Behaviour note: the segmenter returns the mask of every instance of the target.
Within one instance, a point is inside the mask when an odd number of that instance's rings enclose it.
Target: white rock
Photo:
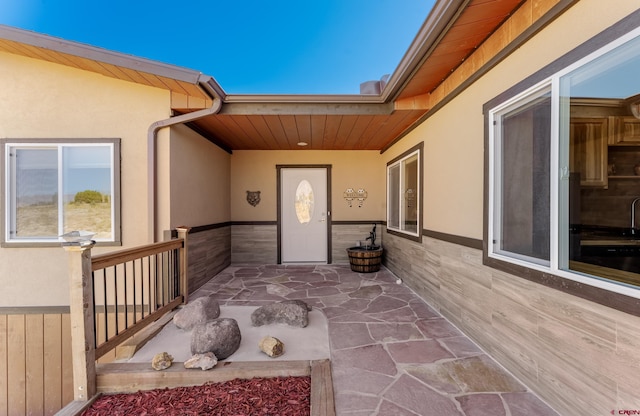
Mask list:
[[[184,362],[184,367],[188,369],[196,368],[200,368],[203,370],[208,370],[216,366],[218,361],[216,356],[212,352],[208,352],[203,354],[194,354],[191,358]]]

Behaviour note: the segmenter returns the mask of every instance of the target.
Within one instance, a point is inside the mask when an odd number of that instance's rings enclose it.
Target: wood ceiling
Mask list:
[[[317,115],[308,110],[311,106],[301,106],[295,114],[219,114],[201,119],[189,124],[192,128],[227,150],[279,150],[302,149],[325,150],[379,150],[392,139],[408,128],[420,117],[424,114],[426,110],[392,111],[386,114],[367,114],[357,110],[352,110],[343,114],[336,114],[340,109],[338,103],[335,107]],[[298,142],[305,142],[306,146],[299,146]]]
[[[317,96],[274,95],[268,96],[226,95],[220,86],[214,88],[223,100],[220,112],[191,122],[187,125],[227,151],[240,150],[278,150],[301,149],[328,150],[383,150],[409,131],[429,110],[426,100],[416,98],[428,95],[439,85],[522,4],[524,0],[439,0],[436,4],[397,69],[380,95],[351,95]],[[188,97],[182,100],[174,99],[174,114],[184,114],[211,105],[212,101],[201,88],[202,76],[196,72],[44,36],[3,26],[0,30],[0,50],[100,73],[107,76],[170,90],[173,97]],[[415,97],[415,105],[398,105],[398,102],[411,102]],[[303,147],[297,146],[300,141],[308,144]],[[198,104],[184,106],[185,102]]]

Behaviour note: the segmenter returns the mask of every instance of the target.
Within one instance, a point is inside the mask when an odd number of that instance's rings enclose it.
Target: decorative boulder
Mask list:
[[[278,357],[284,353],[284,344],[277,338],[270,336],[265,336],[260,340],[259,345],[260,350],[266,354],[270,357]]]
[[[195,299],[182,307],[175,315],[173,319],[174,324],[179,328],[186,330],[191,330],[197,325],[218,318],[220,314],[220,307],[218,301],[209,296]]]
[[[192,330],[191,339],[191,351],[192,355],[211,352],[216,356],[218,360],[223,360],[230,356],[239,348],[241,340],[241,335],[239,327],[235,319],[227,318],[223,318],[196,325]]]
[[[153,358],[151,364],[153,369],[158,371],[166,369],[171,367],[173,360],[172,356],[166,352],[156,354]]]
[[[211,352],[203,354],[194,354],[191,358],[184,362],[184,367],[188,369],[196,368],[200,368],[203,370],[208,370],[216,366],[218,361],[216,356]]]
[[[304,301],[297,300],[275,303],[263,306],[255,310],[251,316],[252,326],[259,326],[277,323],[286,324],[292,326],[304,328],[308,325],[308,312],[310,308]]]

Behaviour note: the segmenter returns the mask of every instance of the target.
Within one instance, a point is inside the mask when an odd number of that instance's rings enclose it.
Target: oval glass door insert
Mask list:
[[[295,210],[299,224],[308,224],[313,216],[314,206],[314,193],[311,184],[306,180],[302,180],[297,187],[295,197]]]

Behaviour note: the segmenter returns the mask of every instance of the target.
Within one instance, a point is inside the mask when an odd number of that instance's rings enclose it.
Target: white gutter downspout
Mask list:
[[[156,227],[157,223],[156,212],[156,191],[157,187],[156,162],[156,146],[157,134],[159,130],[168,127],[193,121],[219,112],[222,105],[222,100],[220,96],[209,83],[212,78],[208,76],[200,76],[198,83],[208,94],[213,100],[212,107],[158,121],[151,124],[148,130],[148,204],[149,230],[149,237],[153,242],[157,242],[157,234]]]

